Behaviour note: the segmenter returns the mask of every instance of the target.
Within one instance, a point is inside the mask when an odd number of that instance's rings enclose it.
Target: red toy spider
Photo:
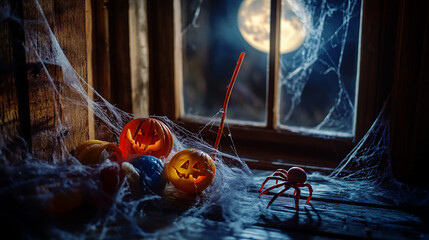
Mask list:
[[[284,186],[284,189],[275,194],[269,203],[268,202],[267,209],[277,197],[282,195],[286,191],[290,188],[293,187],[295,190],[293,195],[295,195],[295,207],[297,211],[299,207],[299,200],[301,191],[298,187],[304,187],[304,186],[308,187],[309,191],[309,196],[308,196],[306,204],[308,204],[312,196],[313,191],[311,185],[305,182],[307,179],[307,174],[302,168],[298,167],[292,167],[287,171],[283,169],[279,169],[275,171],[272,175],[266,178],[261,187],[259,191],[260,192],[259,196],[268,193],[270,190]],[[276,185],[269,187],[265,191],[261,192],[264,186],[269,180],[276,180]],[[282,183],[278,183],[278,181],[283,181]]]

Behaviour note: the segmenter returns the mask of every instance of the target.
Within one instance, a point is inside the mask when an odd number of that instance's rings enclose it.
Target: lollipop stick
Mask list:
[[[212,156],[213,160],[215,158],[216,152],[217,149],[222,135],[227,109],[228,104],[231,93],[237,76],[243,59],[245,54],[246,53],[242,52],[239,58],[235,69],[228,88],[227,91],[224,102],[223,107],[223,112],[216,140],[214,146],[215,151],[214,149]]]

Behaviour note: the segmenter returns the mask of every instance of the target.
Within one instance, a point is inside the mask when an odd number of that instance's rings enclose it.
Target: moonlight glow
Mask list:
[[[241,4],[238,14],[238,23],[240,32],[245,40],[254,48],[260,51],[269,52],[270,26],[270,0],[244,0]],[[307,29],[306,24],[309,23],[309,16],[299,2],[295,0],[283,0],[282,4],[280,24],[280,53],[286,53],[294,51],[301,46],[305,39],[307,34]]]

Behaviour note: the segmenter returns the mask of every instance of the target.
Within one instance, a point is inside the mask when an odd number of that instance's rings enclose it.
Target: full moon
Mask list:
[[[260,51],[265,52],[269,52],[270,40],[270,0],[243,0],[240,6],[238,14],[238,24],[240,32],[243,37],[251,46]],[[283,0],[282,5],[280,23],[280,53],[286,53],[291,52],[299,48],[304,41],[307,35],[307,28],[306,24],[309,23],[309,15],[298,1],[294,0],[287,1]]]

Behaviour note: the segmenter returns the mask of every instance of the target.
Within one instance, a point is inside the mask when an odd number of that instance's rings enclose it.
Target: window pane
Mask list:
[[[293,131],[308,133],[328,135],[353,136],[355,115],[357,76],[358,65],[359,33],[361,4],[361,0],[328,0],[324,1],[308,0],[282,0],[281,41],[282,48],[280,58],[279,80],[280,84],[280,108],[279,121],[282,126]]]
[[[211,1],[181,0],[183,75],[183,91],[184,113],[188,116],[194,116],[213,117],[222,108],[225,94],[239,56],[242,51],[246,53],[244,60],[232,93],[228,108],[228,119],[266,123],[266,91],[268,59],[268,53],[256,49],[246,42],[239,29],[239,22],[246,24],[246,17],[253,15],[251,11],[264,10],[256,14],[266,23],[257,25],[258,28],[248,29],[249,34],[253,31],[255,41],[267,41],[269,36],[269,3],[267,8],[257,8],[258,6],[247,8],[244,14],[245,20],[238,17],[241,1],[221,0]]]

